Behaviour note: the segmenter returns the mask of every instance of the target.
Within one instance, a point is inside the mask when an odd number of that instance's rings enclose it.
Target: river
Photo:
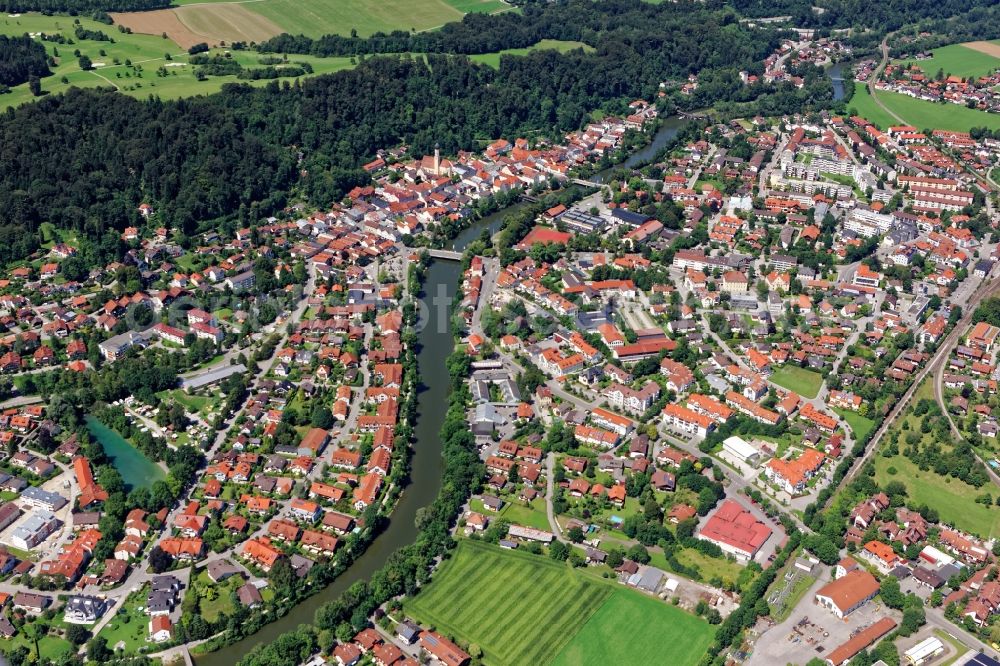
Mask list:
[[[157,480],[165,479],[166,475],[161,467],[155,463],[116,432],[94,417],[89,415],[86,418],[87,428],[91,435],[102,447],[122,477],[125,484],[130,488],[139,487],[150,487]]]
[[[622,168],[637,168],[652,162],[656,156],[679,132],[689,121],[676,116],[670,116],[661,119],[660,124],[650,143],[632,154],[621,163],[603,170],[590,177],[593,182],[603,183],[609,174]]]
[[[431,503],[437,495],[441,485],[443,465],[440,432],[446,411],[449,377],[444,364],[454,345],[449,326],[451,309],[450,304],[461,275],[460,263],[450,261],[434,261],[429,265],[424,283],[425,301],[430,311],[429,324],[418,333],[419,347],[417,356],[422,386],[418,394],[410,482],[404,491],[391,517],[389,525],[381,532],[352,566],[322,591],[303,601],[282,618],[263,627],[256,633],[230,646],[195,658],[197,666],[231,666],[261,643],[269,643],[283,633],[296,629],[300,624],[312,622],[316,610],[324,604],[335,599],[356,581],[368,578],[384,565],[391,553],[414,542],[417,536],[415,520],[417,510]],[[456,249],[461,249],[492,223],[500,224],[492,215],[470,226],[455,242]],[[433,299],[438,294],[446,294],[446,299]]]
[[[845,80],[843,75],[846,68],[850,68],[852,63],[846,62],[838,62],[829,67],[827,71],[832,83],[834,100],[839,101],[845,97]]]
[[[449,377],[445,369],[446,360],[454,345],[449,325],[452,299],[461,275],[460,263],[438,260],[430,264],[425,277],[422,298],[430,311],[429,324],[418,333],[419,347],[417,357],[422,386],[418,398],[410,481],[391,517],[389,524],[349,569],[323,590],[300,603],[282,618],[263,627],[256,633],[232,645],[208,654],[194,657],[197,666],[232,666],[259,644],[271,642],[283,633],[296,629],[301,624],[310,624],[318,608],[336,598],[358,580],[366,579],[381,568],[394,551],[415,541],[417,534],[415,519],[417,510],[432,503],[441,487],[442,468],[440,432],[446,411]],[[687,121],[671,116],[663,120],[651,143],[625,160],[624,166],[633,168],[650,162]],[[530,204],[521,202],[485,217],[459,233],[450,248],[462,251],[487,228],[493,235],[501,228],[504,218]],[[435,300],[434,296],[444,294],[448,298]]]

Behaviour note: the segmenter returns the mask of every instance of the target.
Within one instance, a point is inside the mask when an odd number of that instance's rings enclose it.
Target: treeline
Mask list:
[[[775,46],[778,33],[770,30],[754,30],[739,24],[737,15],[725,7],[686,0],[655,5],[637,0],[606,0],[598,4],[585,0],[568,0],[564,2],[525,8],[522,14],[511,12],[492,15],[473,13],[436,31],[417,33],[398,31],[388,34],[380,33],[367,37],[328,35],[315,40],[302,36],[280,35],[258,46],[260,50],[283,53],[307,53],[321,56],[387,53],[425,53],[478,54],[531,46],[543,39],[579,41],[597,49],[599,56],[612,55],[630,59],[630,50],[641,54],[645,62],[632,64],[657,72],[659,77],[686,75],[704,69],[723,67],[746,68],[763,59]]]
[[[246,68],[237,61],[230,57],[217,55],[213,56],[198,54],[190,58],[190,64],[196,65],[195,74],[200,79],[204,76],[217,76],[234,75],[238,78],[248,80],[274,79],[282,77],[296,77],[313,73],[313,66],[307,62],[299,62],[285,63],[279,60],[280,66],[270,63],[263,67],[253,68]]]
[[[865,0],[758,0],[729,0],[730,4],[743,15],[753,17],[790,16],[794,26],[826,29],[855,27],[874,29],[883,33],[894,31],[907,24],[926,19],[945,19],[974,9],[994,5],[996,0],[896,0],[892,2],[872,3]],[[814,10],[818,6],[822,11]]]
[[[36,11],[48,14],[61,13],[72,15],[112,12],[140,11],[164,8],[170,6],[170,0],[0,0],[0,11],[14,13]]]
[[[162,224],[186,234],[230,224],[247,225],[286,205],[288,194],[294,187],[318,207],[327,207],[368,176],[360,168],[377,150],[406,142],[414,154],[428,154],[437,144],[445,154],[481,148],[480,137],[515,137],[537,132],[554,135],[580,127],[591,111],[638,97],[654,98],[664,77],[701,70],[702,84],[691,103],[706,105],[730,99],[743,110],[759,103],[764,110],[783,113],[826,106],[832,89],[826,77],[812,77],[804,90],[770,85],[742,86],[736,70],[754,68],[778,43],[778,32],[755,32],[740,25],[732,10],[620,0],[594,4],[576,1],[531,11],[524,19],[470,18],[470,25],[506,26],[505,21],[523,21],[548,36],[580,39],[598,45],[593,53],[545,51],[503,60],[499,71],[450,55],[368,57],[357,68],[300,82],[273,83],[260,89],[230,83],[218,95],[175,101],[139,101],[105,91],[79,90],[47,97],[0,117],[0,211],[0,263],[22,258],[39,244],[38,227],[48,220],[90,242],[142,222],[135,208],[145,200],[157,206]]]
[[[18,85],[26,82],[32,77],[43,77],[51,74],[44,46],[26,35],[11,37],[4,35],[0,35],[0,86],[7,87]]]
[[[479,148],[478,137],[514,137],[538,130],[555,133],[578,127],[590,111],[613,99],[652,96],[661,78],[637,51],[625,48],[615,55],[543,52],[506,61],[500,71],[449,56],[372,58],[352,70],[299,82],[255,88],[230,83],[219,95],[169,102],[139,101],[107,91],[73,90],[15,110],[0,118],[0,208],[6,212],[0,230],[0,262],[18,259],[38,245],[38,226],[46,219],[91,241],[141,221],[135,208],[143,201],[159,202],[161,222],[186,234],[232,222],[247,224],[285,205],[288,191],[299,185],[315,206],[325,207],[368,178],[359,167],[378,149],[407,142],[416,155],[429,153],[437,143],[446,154]]]
[[[923,21],[908,28],[893,36],[890,53],[893,57],[903,58],[949,44],[981,40],[991,40],[1000,38],[1000,3],[984,6],[977,6],[966,12],[947,18],[935,18]]]

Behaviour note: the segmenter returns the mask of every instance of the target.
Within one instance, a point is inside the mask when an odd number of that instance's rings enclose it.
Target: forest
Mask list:
[[[107,12],[128,11],[140,11],[164,8],[170,6],[170,0],[0,0],[0,11],[7,13],[15,13],[31,11],[37,11],[45,13],[63,13],[73,15],[85,14],[89,15]]]
[[[778,33],[753,33],[739,24],[731,10],[690,14],[647,6],[637,0],[611,0],[605,9],[581,9],[576,1],[552,10],[551,22],[564,10],[576,22],[602,29],[601,37],[583,36],[600,46],[594,53],[542,51],[523,57],[503,58],[499,71],[451,55],[364,57],[357,68],[303,81],[273,82],[260,89],[232,83],[217,95],[167,102],[156,99],[141,102],[106,90],[73,90],[6,113],[0,120],[0,208],[7,213],[0,226],[0,262],[23,258],[38,245],[38,226],[47,220],[94,242],[139,220],[136,206],[145,201],[170,204],[157,207],[165,225],[189,235],[227,220],[247,224],[287,204],[287,194],[296,186],[315,206],[327,206],[368,177],[359,167],[377,150],[407,142],[415,154],[426,154],[438,143],[444,153],[480,148],[479,137],[513,137],[539,131],[555,135],[579,127],[591,111],[619,101],[654,96],[664,78],[701,70],[705,81],[698,94],[699,105],[728,99],[746,106],[758,97],[767,108],[787,112],[824,106],[830,98],[829,80],[817,78],[801,92],[790,86],[741,86],[737,69],[755,67],[777,45]]]
[[[732,6],[744,16],[757,17],[790,16],[794,25],[798,27],[827,28],[841,28],[854,27],[871,28],[884,33],[894,31],[906,24],[927,19],[943,19],[964,13],[976,8],[988,7],[995,4],[995,0],[894,0],[890,2],[869,2],[865,0],[782,0],[729,0]],[[822,8],[821,13],[814,10],[815,6]]]
[[[280,35],[258,46],[261,51],[288,53],[306,53],[320,56],[386,53],[426,53],[477,54],[530,46],[544,39],[579,41],[596,48],[600,57],[630,58],[629,50],[643,56],[642,68],[656,70],[658,77],[679,76],[705,69],[727,67],[750,68],[776,45],[777,32],[770,30],[753,30],[741,25],[737,14],[722,5],[684,0],[674,3],[651,4],[637,0],[607,0],[597,3],[586,0],[567,0],[563,2],[525,8],[523,14],[508,12],[492,15],[473,13],[436,31],[417,33],[398,31],[389,34],[379,33],[367,38],[330,35],[314,40],[302,36]]]
[[[928,19],[908,27],[892,36],[890,54],[895,58],[904,58],[923,51],[927,51],[944,45],[979,40],[991,40],[1000,38],[1000,4],[987,7],[976,7],[967,12],[944,19],[940,18]]]
[[[26,35],[15,37],[0,35],[0,87],[7,87],[21,84],[27,82],[32,77],[42,77],[50,75],[47,56],[43,45]]]

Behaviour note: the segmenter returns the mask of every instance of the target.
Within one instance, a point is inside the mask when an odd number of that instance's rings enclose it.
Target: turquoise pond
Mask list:
[[[88,429],[91,435],[102,447],[120,473],[126,485],[130,487],[150,487],[155,481],[165,479],[166,475],[162,468],[146,456],[116,432],[92,416],[87,416],[86,421]]]

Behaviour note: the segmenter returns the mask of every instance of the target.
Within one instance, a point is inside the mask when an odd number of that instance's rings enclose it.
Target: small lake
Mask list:
[[[91,435],[102,447],[122,476],[125,484],[130,488],[141,487],[150,487],[155,481],[165,479],[166,475],[162,468],[151,460],[116,432],[89,414],[86,418],[86,424]]]

